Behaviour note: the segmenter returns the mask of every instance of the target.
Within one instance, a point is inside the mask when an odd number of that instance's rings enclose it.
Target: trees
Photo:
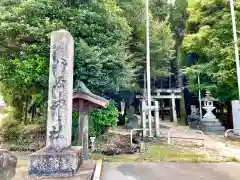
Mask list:
[[[104,95],[117,94],[123,90],[130,90],[137,85],[144,73],[145,67],[145,6],[144,1],[134,0],[129,1],[123,0],[84,0],[86,1],[74,0],[69,1],[61,0],[34,0],[25,2],[21,0],[1,1],[0,10],[0,80],[1,90],[7,103],[16,109],[16,117],[27,122],[29,114],[42,116],[44,114],[43,110],[46,105],[47,98],[50,34],[53,30],[65,29],[71,32],[75,40],[75,58],[74,81],[82,80],[92,92]],[[169,74],[169,56],[172,56],[173,44],[172,35],[169,24],[164,20],[166,15],[161,15],[153,8],[155,4],[151,4],[153,16],[151,14],[151,62],[152,80]],[[165,10],[166,3],[164,3],[157,8]],[[156,0],[151,3],[158,3]]]
[[[188,16],[187,8],[188,4],[187,0],[178,0],[177,2],[176,0],[170,17],[170,21],[172,25],[172,29],[174,33],[175,42],[176,58],[178,73],[178,79],[179,87],[184,89],[183,76],[181,71],[180,73],[180,63],[181,51],[180,51],[183,40],[184,40],[186,28],[186,23]],[[187,120],[186,107],[184,94],[182,91],[181,95],[182,97],[180,100],[180,123],[185,124]]]
[[[48,37],[49,33],[60,25],[60,22],[51,23],[53,22],[48,19],[35,19],[32,15],[34,8],[39,9],[36,13],[40,13],[41,6],[38,7],[34,6],[31,7],[23,4],[19,1],[6,1],[0,8],[0,16],[1,21],[0,28],[0,37],[1,41],[0,48],[0,74],[1,90],[8,104],[9,104],[16,108],[16,117],[23,120],[24,119],[26,124],[28,108],[31,104],[36,104],[31,100],[38,99],[38,103],[43,103],[46,99],[46,91],[47,77],[48,57],[47,53],[49,52]],[[44,97],[38,98],[40,94]]]
[[[137,72],[137,85],[143,88],[144,79],[144,75],[146,71],[146,19],[145,0],[119,0],[118,2],[120,7],[123,11],[124,15],[128,21],[128,23],[131,28],[131,37],[128,46],[129,50],[131,54],[131,60],[134,64],[136,68]],[[173,46],[172,34],[170,30],[170,26],[164,21],[155,18],[154,9],[157,7],[152,4],[150,6],[149,19],[150,17],[150,43],[151,73],[152,87],[155,88],[155,81],[160,77],[169,75],[169,57],[172,54]],[[132,102],[134,93],[125,93],[125,100],[126,104],[125,109],[125,113],[127,113],[129,107]],[[139,92],[139,88],[138,87],[134,89]],[[164,7],[159,6],[159,10]]]
[[[83,81],[88,85],[89,89],[102,94],[112,91],[117,91],[118,87],[129,88],[134,78],[134,68],[132,68],[132,64],[129,60],[129,54],[127,47],[131,31],[125,18],[121,13],[121,9],[117,6],[115,1],[96,1],[92,0],[84,1],[42,0],[25,2],[19,0],[7,1],[0,6],[0,40],[1,38],[0,49],[1,53],[0,58],[0,74],[1,90],[7,102],[16,109],[16,117],[20,119],[27,119],[28,108],[45,104],[47,98],[49,55],[49,42],[51,32],[62,28],[67,29],[74,36],[76,49],[75,54],[75,72],[74,79]]]
[[[223,0],[203,1],[198,1],[189,8],[190,16],[187,27],[188,34],[184,41],[183,50],[186,54],[195,56],[197,60],[194,64],[190,64],[188,68],[185,69],[188,74],[190,87],[193,91],[197,89],[195,84],[197,72],[200,74],[202,88],[211,90],[215,96],[219,97],[220,101],[224,102],[237,97],[237,87],[235,62],[231,18],[230,10],[228,2]],[[239,14],[240,10],[239,1],[236,1],[235,9],[237,25],[239,28],[240,16]],[[184,65],[188,65],[186,61]]]
[[[172,34],[170,30],[170,26],[168,24],[165,20],[165,14],[159,12],[166,12],[167,3],[161,0],[161,3],[157,2],[160,0],[155,0],[151,1],[150,8],[150,14],[149,12],[150,20],[150,47],[151,69],[151,78],[154,79],[165,76],[169,76],[169,62],[170,58],[168,58],[172,55],[173,45]],[[133,55],[132,58],[135,63],[139,68],[138,75],[139,80],[141,80],[143,76],[145,70],[146,64],[146,45],[145,47],[146,39],[146,31],[145,22],[146,18],[145,11],[145,1],[141,0],[133,0],[129,1],[125,0],[119,0],[120,7],[122,8],[127,19],[130,27],[132,28],[132,36],[130,43],[130,51]]]

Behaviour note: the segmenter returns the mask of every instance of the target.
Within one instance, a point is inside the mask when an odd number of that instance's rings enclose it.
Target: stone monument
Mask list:
[[[205,103],[204,104],[203,108],[206,112],[202,119],[202,122],[201,122],[203,130],[216,132],[217,131],[224,131],[225,129],[221,124],[214,114],[211,112],[217,107],[214,107],[213,102],[218,100],[212,97],[210,91],[207,90],[206,92],[206,96],[201,100]]]
[[[188,124],[190,128],[197,129],[200,127],[200,119],[199,112],[199,108],[196,108],[196,105],[191,105],[191,113],[192,114],[188,115]]]
[[[232,102],[231,100],[232,110],[233,122],[233,126],[235,130],[234,129],[234,134],[240,136],[240,120],[239,122],[240,116],[240,101],[238,100],[233,100]]]
[[[73,176],[78,170],[82,161],[81,154],[81,147],[71,147],[71,139],[72,117],[72,108],[73,86],[73,75],[74,53],[74,41],[70,33],[64,30],[52,32],[51,37],[50,67],[49,68],[49,83],[48,106],[47,133],[47,138],[46,147],[30,155],[29,160],[29,175],[36,176]]]
[[[13,178],[15,174],[16,169],[17,159],[13,154],[5,149],[0,149],[0,179],[3,180],[9,180]]]

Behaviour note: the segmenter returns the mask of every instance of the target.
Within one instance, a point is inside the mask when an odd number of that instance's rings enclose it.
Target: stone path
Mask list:
[[[138,163],[121,163],[123,164],[117,163],[104,163],[103,176],[102,180],[149,180],[149,179],[154,180],[171,180],[176,179],[180,180],[192,179],[197,180],[239,180],[240,174],[240,163]]]
[[[222,156],[230,157],[235,158],[239,161],[240,161],[240,146],[231,146],[233,145],[226,146],[226,144],[224,138],[224,133],[219,134],[211,133],[205,133],[204,138],[204,149],[208,150],[213,150],[217,152]],[[177,132],[176,135],[181,137],[193,137],[193,132],[185,132],[184,129],[188,129],[188,127],[180,126],[179,127],[177,127],[181,130]],[[172,130],[176,128],[175,124],[170,122],[160,122],[160,124],[164,124],[165,128],[162,130],[166,136],[169,130]],[[195,133],[194,137],[201,138],[202,138],[202,135],[200,134]]]
[[[205,148],[209,149],[213,149],[219,152],[220,155],[228,157],[233,157],[240,161],[240,147],[234,146],[226,146],[226,143],[225,145],[224,141],[213,139],[212,137],[208,136],[206,136],[205,139]]]

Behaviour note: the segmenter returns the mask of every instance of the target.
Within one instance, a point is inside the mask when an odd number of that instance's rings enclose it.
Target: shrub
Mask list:
[[[45,125],[36,124],[32,124],[26,125],[26,126],[19,122],[20,121],[15,120],[12,113],[9,113],[9,114],[7,117],[3,118],[1,124],[0,133],[4,141],[4,142],[17,144],[21,144],[38,140],[40,136],[43,141],[46,133],[44,126]]]
[[[79,114],[80,116],[79,111],[74,110],[72,113],[72,142],[74,146],[77,142],[75,141],[77,141],[78,131],[78,126]]]
[[[7,117],[3,118],[1,124],[1,131],[0,131],[2,135],[4,141],[9,142],[14,142],[21,141],[22,139],[22,135],[24,134],[25,128],[25,127],[16,120],[14,119],[12,114],[10,113]]]
[[[97,137],[102,134],[106,131],[108,127],[114,127],[117,125],[118,111],[116,105],[116,103],[112,101],[111,100],[107,108],[94,110],[89,112],[89,136],[93,136]]]

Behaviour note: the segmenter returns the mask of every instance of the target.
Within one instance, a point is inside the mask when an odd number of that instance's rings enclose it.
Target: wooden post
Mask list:
[[[142,127],[144,129],[146,129],[146,110],[145,112],[146,107],[146,103],[143,99],[142,101],[141,112]],[[146,130],[143,130],[143,137],[146,137]]]
[[[164,102],[162,98],[161,100],[161,119],[163,122],[164,118]]]
[[[160,136],[159,125],[159,105],[158,101],[155,101],[155,109],[156,107],[155,112],[155,123],[156,133],[156,137],[159,137]]]
[[[169,114],[169,118],[171,122],[174,122],[173,117],[173,112],[172,108],[173,110],[172,102],[173,104],[172,99],[172,95],[170,95],[171,97],[169,100],[169,108],[170,106]]]
[[[78,128],[78,144],[79,146],[83,146],[83,125],[84,117],[84,113],[79,111],[79,115]]]
[[[175,100],[175,96],[173,92],[172,91],[171,97],[172,95],[172,112],[173,118],[173,122],[176,122],[177,124],[177,118],[176,109]]]
[[[88,143],[89,145],[88,140],[88,113],[86,113],[84,114],[83,129],[83,148],[84,156],[84,160],[88,160]]]

